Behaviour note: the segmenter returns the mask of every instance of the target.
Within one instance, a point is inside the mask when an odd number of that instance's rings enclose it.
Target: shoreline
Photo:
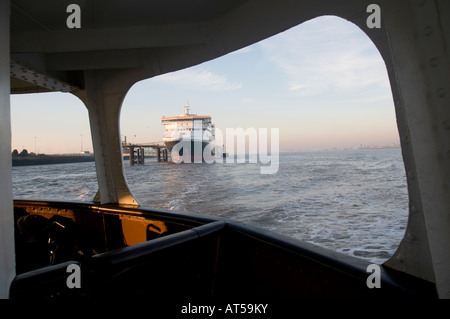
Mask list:
[[[75,163],[82,162],[94,162],[94,155],[85,155],[70,154],[66,155],[39,155],[35,156],[31,155],[25,156],[12,156],[12,167],[19,166],[44,165],[53,164]]]

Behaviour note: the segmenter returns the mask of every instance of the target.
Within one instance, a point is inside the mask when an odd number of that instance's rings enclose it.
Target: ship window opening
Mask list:
[[[86,108],[80,100],[71,94],[57,93],[39,93],[37,94],[27,94],[11,95],[11,147],[13,167],[13,198],[18,199],[32,200],[79,201],[91,202],[98,188],[94,160],[88,113]]]
[[[134,85],[125,99],[121,117],[121,133],[130,137],[135,131],[141,142],[161,140],[165,132],[160,120],[163,113],[169,116],[181,114],[188,95],[191,113],[211,116],[215,123],[216,136],[238,128],[254,130],[257,137],[265,128],[269,137],[273,128],[279,129],[279,168],[275,174],[260,175],[261,162],[251,163],[248,144],[245,153],[236,155],[231,163],[169,165],[146,162],[142,169],[125,165],[124,169],[131,189],[143,206],[221,216],[260,227],[346,254],[380,263],[393,254],[404,234],[408,215],[408,195],[391,90],[384,62],[375,46],[363,31],[349,21],[333,16],[323,16],[308,21],[267,39],[203,64],[140,82]],[[246,163],[237,163],[237,158],[244,158]],[[225,153],[232,151],[225,145]]]

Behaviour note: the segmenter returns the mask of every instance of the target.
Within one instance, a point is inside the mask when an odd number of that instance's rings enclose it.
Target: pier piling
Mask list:
[[[129,148],[129,157],[130,165],[134,165],[134,148],[135,147],[131,146]]]
[[[122,144],[123,149],[129,149],[129,161],[130,165],[138,164],[143,165],[145,162],[145,148],[150,148],[156,150],[156,158],[157,162],[168,162],[168,151],[163,144],[159,143],[154,143],[136,144],[126,143],[126,139]]]

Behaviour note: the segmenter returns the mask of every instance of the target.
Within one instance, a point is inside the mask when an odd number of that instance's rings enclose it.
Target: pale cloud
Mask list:
[[[333,91],[344,91],[371,87],[384,89],[389,88],[389,84],[386,70],[383,60],[372,42],[358,27],[342,19],[336,17],[326,16],[308,21],[301,25],[268,40],[260,43],[267,63],[272,63],[287,76],[287,89],[305,95],[313,95]]]
[[[306,87],[306,85],[302,84],[292,83],[289,87],[288,89],[292,91],[300,90]]]
[[[243,83],[230,81],[225,75],[218,75],[206,69],[187,68],[183,70],[162,75],[154,79],[167,84],[174,85],[193,90],[208,91],[223,91],[240,89]]]

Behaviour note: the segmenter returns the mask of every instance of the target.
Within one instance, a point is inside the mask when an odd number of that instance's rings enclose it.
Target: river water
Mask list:
[[[158,163],[153,159],[146,159],[145,165],[130,165],[124,160],[125,175],[131,190],[142,206],[219,216],[243,222],[289,236],[346,254],[369,260],[380,264],[393,254],[404,234],[408,216],[408,197],[405,172],[400,149],[377,149],[373,150],[328,151],[296,153],[280,153],[279,168],[276,174],[260,174],[261,164],[239,163],[180,163]],[[82,163],[13,167],[13,192],[16,199],[91,201],[97,191],[97,183],[94,162]]]

